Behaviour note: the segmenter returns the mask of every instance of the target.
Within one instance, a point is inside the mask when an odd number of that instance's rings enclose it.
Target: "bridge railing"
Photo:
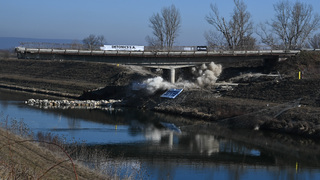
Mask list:
[[[55,43],[35,42],[21,42],[19,46],[24,48],[31,49],[38,49],[40,53],[40,49],[51,49],[52,51],[57,50],[68,50],[89,51],[104,51],[99,49],[102,46],[97,46],[90,48],[92,49],[87,48],[84,44],[76,43]],[[206,51],[202,49],[203,52],[210,52],[228,54],[251,54],[256,53],[260,54],[267,53],[287,53],[285,52],[292,53],[300,51],[298,50],[282,50],[277,48],[273,49],[272,49],[268,46],[256,46],[256,48],[248,50],[244,49],[235,50],[231,50],[225,47],[221,46],[200,46],[201,47],[206,47]],[[179,46],[174,46],[170,48],[165,48],[159,49],[149,46],[144,46],[144,51],[151,52],[196,52],[201,53],[198,49],[199,46]],[[305,50],[307,49],[302,49]]]
[[[57,43],[37,42],[20,42],[20,46],[23,47],[27,48],[46,49],[66,49],[87,50],[100,50],[100,46],[96,46],[89,48],[85,45],[80,43]],[[176,51],[180,52],[183,51],[198,51],[198,47],[205,47],[207,51],[226,51],[231,50],[224,46],[174,46],[169,48],[167,47],[159,48],[151,46],[144,46],[145,51],[162,51],[166,52],[171,51],[175,52]],[[270,50],[270,47],[266,46],[257,46],[254,48],[248,48],[236,49],[233,51],[252,50]]]
[[[20,46],[23,47],[27,48],[44,49],[78,49],[82,50],[87,49],[83,44],[75,43],[56,43],[38,42],[20,42]]]
[[[15,50],[17,54],[29,54],[38,55],[42,54],[71,55],[79,55],[102,56],[113,56],[148,57],[202,57],[225,56],[259,56],[263,55],[290,56],[297,54],[301,51],[297,50],[260,50],[254,51],[256,50],[250,51],[120,51],[98,50],[90,50],[86,49],[82,50],[78,49],[60,49],[38,48],[34,48],[16,47]]]

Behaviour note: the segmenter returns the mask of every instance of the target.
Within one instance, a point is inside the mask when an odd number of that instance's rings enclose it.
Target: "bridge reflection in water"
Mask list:
[[[296,162],[302,163],[304,167],[320,167],[320,143],[313,140],[295,137],[283,134],[269,133],[262,131],[256,131],[228,129],[214,125],[192,125],[184,126],[185,118],[146,111],[142,112],[126,109],[116,112],[109,112],[97,110],[91,110],[87,111],[75,109],[64,110],[54,109],[47,109],[44,111],[55,113],[59,112],[62,116],[71,117],[68,121],[69,129],[81,129],[80,125],[77,119],[81,118],[87,121],[98,123],[102,125],[111,125],[118,134],[122,136],[123,127],[128,126],[128,136],[133,137],[143,135],[145,140],[131,141],[122,141],[115,143],[104,143],[98,140],[99,144],[92,144],[88,141],[87,152],[94,151],[104,152],[115,157],[126,157],[134,159],[152,161],[164,160],[170,162],[191,162],[215,164],[231,164],[259,166],[295,166]],[[166,128],[161,122],[174,123],[178,128],[180,125],[181,132]]]
[[[166,128],[161,125],[161,119],[165,119],[168,122],[177,122],[177,117],[156,113],[149,114],[130,113],[127,111],[125,116],[130,116],[132,120],[128,121],[119,119],[119,123],[129,124],[129,134],[132,136],[138,136],[142,134],[147,140],[142,142],[122,142],[111,144],[88,145],[85,150],[90,154],[94,152],[99,152],[103,154],[109,154],[103,158],[99,157],[96,162],[100,162],[99,167],[110,168],[114,166],[114,160],[123,159],[122,163],[123,167],[139,168],[142,171],[144,167],[153,174],[158,173],[157,178],[170,174],[170,177],[182,177],[179,172],[179,167],[188,167],[194,170],[203,171],[207,174],[207,171],[214,171],[216,175],[220,173],[233,177],[240,177],[253,172],[266,173],[268,178],[277,178],[285,176],[290,179],[290,177],[295,177],[299,171],[300,164],[307,171],[320,166],[320,143],[312,142],[314,146],[311,150],[303,147],[311,141],[280,134],[268,133],[262,131],[232,130],[220,127],[210,126],[196,125],[181,127],[181,133]],[[183,173],[191,175],[188,171]],[[201,177],[198,173],[197,177]]]

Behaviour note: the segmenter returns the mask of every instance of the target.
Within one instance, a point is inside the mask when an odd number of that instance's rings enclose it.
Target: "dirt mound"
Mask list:
[[[279,62],[274,68],[273,70],[278,72],[286,77],[290,77],[293,78],[298,79],[298,72],[301,71],[303,80],[304,79],[315,79],[320,77],[320,52],[318,51],[301,51],[297,56],[289,58],[287,60]]]
[[[234,89],[233,91],[227,92],[226,96],[233,97],[251,99],[263,100],[265,101],[282,103],[290,101],[297,99],[302,98],[301,104],[304,104],[319,107],[320,105],[320,79],[309,79],[297,80],[287,79],[289,80],[275,81],[271,81],[255,83],[252,83],[248,85],[241,85]]]
[[[320,73],[320,52],[307,52],[303,51],[295,57],[289,58],[287,60],[279,62],[276,66],[273,67],[273,71],[278,73],[281,77],[262,81],[246,81],[250,84],[240,85],[232,91],[228,92],[226,95],[230,97],[242,98],[251,99],[255,99],[273,102],[282,103],[290,101],[297,99],[302,98],[301,103],[307,105],[319,107],[320,105],[320,79],[319,81]],[[301,79],[299,79],[299,70],[301,73]]]

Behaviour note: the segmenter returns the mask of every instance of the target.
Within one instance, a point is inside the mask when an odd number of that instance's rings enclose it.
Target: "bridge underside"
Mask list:
[[[268,60],[272,59],[277,60],[279,59],[279,55],[270,55],[242,56],[238,55],[232,56],[226,56],[222,55],[218,56],[212,56],[176,57],[157,56],[153,57],[147,57],[139,56],[141,57],[131,56],[107,56],[85,55],[60,54],[28,53],[17,53],[18,59],[28,59],[51,60],[72,60],[94,62],[101,62],[117,64],[137,65],[144,66],[191,66],[200,64],[213,62],[217,64],[222,64],[225,68],[230,64],[245,62],[247,61],[252,62],[262,62],[267,59]]]

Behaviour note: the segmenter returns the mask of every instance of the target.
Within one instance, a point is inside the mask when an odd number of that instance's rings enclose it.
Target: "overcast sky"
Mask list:
[[[217,4],[221,15],[229,19],[234,7],[233,0],[50,0],[0,0],[0,20],[1,24],[0,31],[0,37],[17,37],[55,39],[64,39],[81,40],[91,34],[100,35],[104,35],[109,44],[146,45],[145,36],[152,35],[152,31],[149,26],[149,19],[153,14],[161,11],[161,8],[169,6],[173,4],[179,9],[182,19],[180,34],[176,41],[176,45],[205,45],[206,43],[203,34],[212,28],[205,20],[205,16],[210,13],[210,4]],[[264,22],[271,19],[274,15],[273,5],[280,0],[244,0],[253,18],[254,23]],[[320,0],[299,0],[303,2],[313,5],[314,12],[320,13]]]

